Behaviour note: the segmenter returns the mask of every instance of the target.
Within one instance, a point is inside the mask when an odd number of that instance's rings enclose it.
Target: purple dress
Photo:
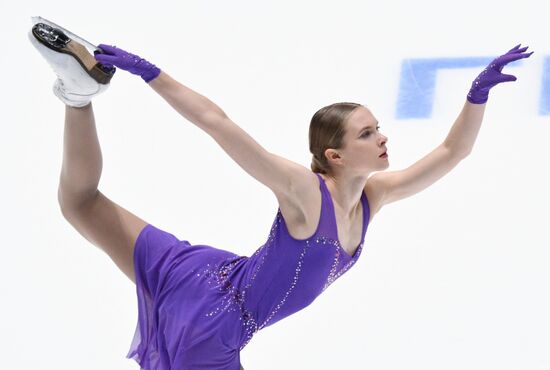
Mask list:
[[[138,304],[138,323],[127,358],[132,358],[145,370],[240,370],[240,352],[249,342],[256,332],[308,306],[333,282],[355,264],[361,253],[370,215],[369,205],[364,191],[361,197],[363,213],[363,228],[361,242],[352,257],[339,245],[333,202],[323,178],[318,174],[322,199],[320,221],[314,234],[308,238],[299,240],[290,235],[279,208],[267,241],[252,256],[242,256],[206,245],[193,245],[149,224],[140,233],[135,243],[134,258]]]

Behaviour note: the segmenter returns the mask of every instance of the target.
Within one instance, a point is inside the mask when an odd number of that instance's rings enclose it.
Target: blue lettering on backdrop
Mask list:
[[[550,57],[548,56],[544,58],[543,65],[543,72],[542,83],[541,98],[540,103],[539,114],[544,115],[550,115]]]
[[[487,66],[494,58],[478,57],[466,57],[464,58],[425,58],[405,59],[402,63],[396,115],[397,119],[418,118],[429,118],[432,112],[437,71],[443,69],[482,68]],[[543,78],[543,92],[541,106],[541,114],[550,114],[550,58],[547,57],[545,65],[545,74],[546,82]],[[515,66],[521,65],[522,61],[514,61]]]

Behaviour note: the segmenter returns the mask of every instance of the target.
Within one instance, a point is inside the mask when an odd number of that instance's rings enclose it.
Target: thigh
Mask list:
[[[141,232],[148,224],[147,222],[114,202],[99,191],[95,195],[86,201],[74,206],[65,204],[62,208],[63,215],[76,230],[86,239],[106,253],[126,276],[135,283],[135,274],[133,257],[136,240]]]

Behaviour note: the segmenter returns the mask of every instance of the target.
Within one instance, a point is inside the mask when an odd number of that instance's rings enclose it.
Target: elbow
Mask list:
[[[472,148],[458,147],[449,145],[443,144],[444,145],[454,158],[463,159],[470,155],[472,151]]]
[[[460,151],[455,154],[460,160],[462,160],[469,156],[471,154],[471,150],[462,150],[464,151]]]

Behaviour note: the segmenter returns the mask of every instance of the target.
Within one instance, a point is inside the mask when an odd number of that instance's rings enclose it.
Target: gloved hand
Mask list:
[[[157,77],[160,73],[160,69],[153,64],[138,56],[125,51],[115,46],[111,46],[103,44],[97,45],[104,53],[98,53],[94,55],[95,59],[101,63],[107,66],[113,65],[121,69],[128,71],[133,74],[139,75],[147,83]]]
[[[503,82],[514,81],[518,78],[514,76],[500,73],[505,65],[513,61],[531,56],[534,52],[528,53],[524,53],[528,47],[520,48],[520,43],[505,54],[498,57],[491,62],[478,76],[473,82],[470,90],[467,96],[468,101],[475,104],[483,104],[487,102],[489,90],[496,85]]]

